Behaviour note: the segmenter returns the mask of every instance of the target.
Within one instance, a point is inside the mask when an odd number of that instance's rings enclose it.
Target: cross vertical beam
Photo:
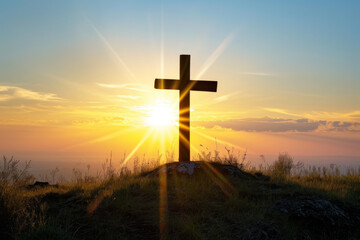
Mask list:
[[[180,80],[170,79],[155,79],[154,88],[159,89],[180,90],[179,111],[179,162],[190,162],[190,90],[199,91],[217,92],[217,81],[190,80],[190,55],[180,55]]]
[[[188,86],[190,82],[190,55],[180,55],[180,70],[179,103],[179,135],[180,133],[179,140],[179,162],[190,162],[190,90]]]

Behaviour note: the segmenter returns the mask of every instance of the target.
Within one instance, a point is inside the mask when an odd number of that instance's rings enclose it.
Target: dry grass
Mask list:
[[[289,155],[281,155],[280,161],[269,166],[265,170],[253,169],[253,173],[269,175],[271,181],[249,181],[229,176],[219,181],[205,174],[195,177],[183,178],[179,177],[165,178],[145,177],[112,167],[109,160],[105,162],[102,173],[96,176],[74,171],[73,182],[69,184],[59,184],[54,186],[29,190],[25,186],[31,182],[19,179],[18,183],[6,181],[0,183],[0,239],[116,239],[120,236],[125,239],[151,239],[165,237],[176,239],[233,239],[243,226],[249,223],[267,220],[267,211],[276,200],[296,194],[318,198],[333,199],[355,206],[359,204],[360,190],[360,173],[351,170],[347,175],[340,175],[336,169],[317,169],[306,174],[303,167],[298,170]],[[199,161],[204,159],[234,165],[243,168],[246,164],[246,154],[238,154],[228,151],[227,157],[206,153],[199,155]],[[298,231],[297,226],[290,226],[281,219],[273,219],[284,231],[285,236],[290,237],[293,231]],[[137,173],[151,169],[146,158],[138,158]],[[6,168],[16,172],[23,171],[15,168]],[[30,179],[28,174],[22,174],[26,179]],[[166,186],[165,191],[161,186]]]

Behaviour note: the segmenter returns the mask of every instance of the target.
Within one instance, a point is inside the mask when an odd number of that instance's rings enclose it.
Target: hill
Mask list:
[[[33,186],[1,184],[0,225],[1,239],[214,239],[360,239],[360,231],[357,226],[360,222],[360,175],[334,176],[323,175],[293,176],[269,176],[260,172],[246,172],[232,165],[204,162],[196,162],[191,166],[178,163],[173,163],[161,166],[154,170],[136,175],[127,175],[119,177],[111,177],[104,181],[80,181],[76,183],[45,186]]]

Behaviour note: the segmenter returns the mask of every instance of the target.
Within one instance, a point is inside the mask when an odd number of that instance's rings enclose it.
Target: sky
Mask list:
[[[360,22],[359,1],[116,1],[0,1],[0,154],[27,160],[87,162],[103,160],[112,150],[114,158],[118,160],[146,154],[150,157],[177,150],[178,135],[176,122],[178,91],[154,90],[154,79],[160,77],[177,79],[179,75],[179,54],[191,54],[191,79],[219,81],[217,93],[191,92],[191,134],[192,156],[204,151],[216,149],[226,153],[226,147],[242,154],[246,152],[255,159],[260,156],[275,156],[280,152],[288,152],[299,160],[306,159],[337,159],[340,164],[347,159],[360,163],[360,70]],[[165,118],[167,126],[160,126]]]

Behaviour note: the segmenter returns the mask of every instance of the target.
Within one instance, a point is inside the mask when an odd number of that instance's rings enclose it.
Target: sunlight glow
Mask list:
[[[153,131],[154,130],[150,128],[148,131],[140,141],[137,145],[130,153],[123,162],[121,166],[126,165],[126,164],[137,151],[149,137]]]
[[[217,138],[213,137],[210,136],[206,134],[201,132],[195,128],[192,128],[192,132],[201,136],[207,139],[209,139],[213,141],[219,142],[220,144],[224,144],[225,146],[229,146],[233,147],[242,151],[246,151],[247,149],[231,143],[224,140],[221,140]]]
[[[149,112],[148,115],[146,119],[146,123],[154,127],[158,127],[173,126],[177,125],[177,114],[175,110],[168,102],[160,100],[158,100],[154,105],[149,108]]]
[[[94,139],[81,143],[77,143],[79,144],[69,146],[63,149],[63,151],[72,149],[78,147],[82,146],[87,145],[93,144],[106,141],[109,140],[114,139],[114,138],[124,134],[128,134],[135,131],[137,129],[132,129],[128,128],[130,129],[121,130],[114,132],[111,133],[107,135]]]

